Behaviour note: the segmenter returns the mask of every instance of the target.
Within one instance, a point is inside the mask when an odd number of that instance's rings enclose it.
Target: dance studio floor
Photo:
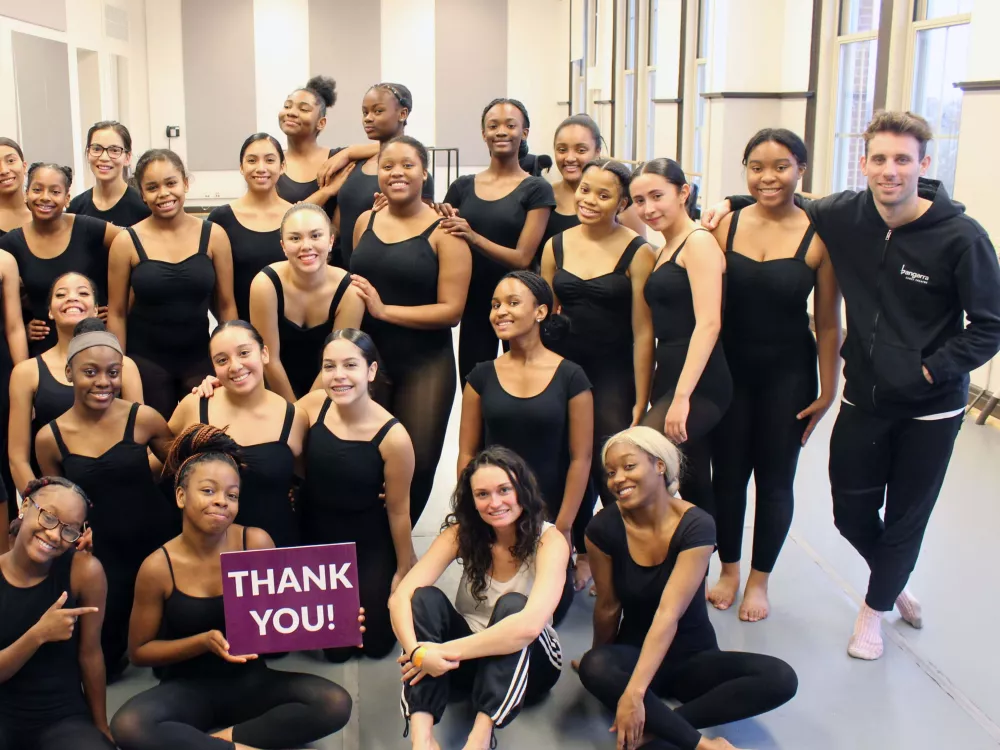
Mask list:
[[[1000,589],[993,556],[1000,534],[1000,480],[995,462],[1000,458],[1000,429],[996,424],[978,427],[970,417],[962,429],[946,484],[929,528],[911,587],[924,606],[925,629],[916,632],[891,613],[885,624],[886,646],[882,660],[869,663],[849,659],[845,650],[867,577],[866,567],[833,527],[826,467],[828,442],[835,415],[830,413],[818,429],[799,464],[795,521],[772,580],[770,619],[753,625],[739,622],[736,607],[725,613],[709,609],[723,649],[767,652],[787,660],[799,673],[799,693],[791,703],[761,718],[723,727],[718,732],[739,748],[758,750],[946,750],[986,750],[1000,746],[1000,654],[994,634],[1000,618]],[[393,659],[328,665],[307,654],[296,654],[274,663],[275,668],[317,672],[347,687],[355,700],[351,721],[343,732],[313,746],[325,750],[377,750],[408,747],[399,710],[399,671]],[[553,693],[541,704],[527,708],[511,726],[498,733],[499,747],[520,750],[539,748],[614,748],[610,716],[586,693],[568,663]],[[458,403],[431,501],[415,531],[418,554],[427,548],[446,512],[457,453]],[[592,598],[580,593],[559,632],[567,660],[581,656],[590,645]],[[437,731],[443,750],[460,749],[473,718],[467,704],[452,705]],[[123,679],[109,689],[109,712],[113,712],[132,694],[154,684],[149,671],[130,668]],[[449,593],[457,586],[458,574],[453,565],[443,583]],[[749,558],[751,513],[744,553]],[[717,561],[713,561],[711,581],[717,577]]]

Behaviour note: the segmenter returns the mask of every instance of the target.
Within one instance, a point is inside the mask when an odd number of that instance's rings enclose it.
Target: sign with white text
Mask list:
[[[221,559],[227,640],[233,655],[285,652],[361,645],[362,637],[358,620],[359,598],[356,549],[354,543],[335,544],[222,553]]]

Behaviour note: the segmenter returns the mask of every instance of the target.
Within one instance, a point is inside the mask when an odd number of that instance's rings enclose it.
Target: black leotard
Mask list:
[[[475,191],[475,175],[465,175],[455,180],[447,191],[445,202],[457,209],[473,230],[487,239],[503,247],[512,248],[516,247],[529,212],[535,209],[556,206],[552,186],[542,177],[528,176],[505,196],[494,200],[480,199]],[[499,280],[511,269],[472,247],[472,275],[459,335],[459,372],[463,380],[477,363],[492,360],[497,356],[498,341],[489,319],[492,295]]]
[[[302,202],[319,190],[319,184],[317,178],[303,183],[291,179],[287,174],[281,174],[278,179],[276,187],[278,195],[283,199],[293,204]],[[337,204],[336,196],[326,202],[323,208],[332,220]],[[344,149],[340,148],[333,148],[329,150],[328,159]]]
[[[295,407],[291,404],[287,404],[282,430],[278,440],[241,446],[242,464],[238,519],[242,525],[261,528],[269,534],[277,547],[295,546],[299,540],[299,525],[290,495],[294,480],[294,456],[288,442],[295,415]],[[210,424],[209,407],[210,399],[202,397],[199,406],[199,420],[205,424]]]
[[[630,425],[636,398],[633,359],[632,310],[632,284],[627,272],[635,254],[647,241],[641,237],[634,237],[625,248],[612,272],[588,279],[583,279],[564,269],[564,234],[557,234],[552,240],[554,257],[557,269],[553,279],[553,288],[565,315],[569,317],[571,324],[570,333],[565,339],[551,346],[553,350],[581,366],[593,386],[594,410],[594,443],[592,469],[593,486],[606,504],[615,502],[616,498],[608,491],[601,453],[604,440]],[[583,533],[590,518],[593,504],[585,499],[574,527],[574,542],[582,551]]]
[[[354,232],[357,219],[366,211],[372,208],[375,193],[379,192],[378,176],[365,173],[362,168],[367,159],[355,161],[355,168],[346,179],[338,195],[338,205],[340,209],[339,232],[337,242],[340,257],[346,267],[350,267],[350,261],[354,248]],[[422,198],[433,203],[434,197],[434,182],[432,176],[429,172],[422,188]]]
[[[34,455],[33,441],[34,437],[40,429],[68,411],[74,405],[74,394],[72,386],[63,384],[55,379],[41,355],[34,357],[38,368],[38,383],[35,394],[33,404],[32,435],[32,455]]]
[[[756,488],[756,518],[753,528],[753,569],[764,572],[772,570],[791,523],[794,503],[793,487],[802,435],[808,421],[796,418],[816,397],[818,387],[816,342],[809,327],[808,298],[815,286],[816,274],[804,261],[816,230],[809,226],[793,257],[758,261],[733,250],[740,210],[732,214],[727,243],[727,312],[721,335],[734,385],[733,402],[713,436],[713,487],[716,501],[720,559],[727,564],[740,561],[748,484],[752,472]]]
[[[208,314],[215,287],[216,277],[214,265],[207,252],[213,223],[203,222],[197,252],[178,262],[169,262],[148,257],[134,228],[128,229],[140,261],[131,271],[131,287],[134,294],[134,303],[128,315],[127,332],[127,351],[139,367],[146,402],[168,419],[179,400],[211,370],[208,353],[209,346]]]
[[[427,503],[442,450],[456,387],[455,362],[450,328],[416,329],[377,320],[366,313],[361,327],[372,336],[382,359],[382,376],[375,390],[376,398],[401,421],[412,439],[415,452],[415,465],[410,495],[411,517],[414,524]],[[364,277],[376,288],[384,304],[411,307],[438,303],[439,258],[428,240],[440,222],[435,220],[419,235],[396,242],[383,242],[374,229],[374,212],[352,255],[351,271]]]
[[[539,254],[536,259],[539,265],[541,257],[540,253],[545,244],[548,240],[565,231],[579,225],[581,223],[576,213],[568,215],[560,213],[554,208],[550,213]]]
[[[651,273],[644,289],[645,298],[650,307],[656,339],[656,366],[651,396],[653,407],[643,419],[643,423],[661,431],[686,359],[690,342],[696,323],[691,286],[687,270],[675,263],[687,241],[687,237],[668,260]],[[716,342],[690,398],[690,409],[686,425],[688,440],[680,446],[687,459],[687,465],[681,480],[681,495],[712,514],[714,510],[711,487],[711,454],[707,438],[728,408],[732,397],[732,382],[720,338]],[[723,275],[723,298],[726,281]]]
[[[145,203],[137,190],[132,187],[128,187],[117,203],[107,210],[98,209],[93,201],[93,188],[89,189],[72,199],[69,205],[68,213],[93,217],[121,227],[129,227],[150,216],[152,212]]]
[[[582,367],[564,358],[559,364],[551,380],[541,393],[527,398],[513,396],[504,389],[497,376],[495,362],[479,363],[468,376],[467,384],[480,395],[484,446],[501,445],[520,455],[534,472],[553,521],[557,516],[562,502],[570,459],[569,446],[569,400],[592,387]]]
[[[377,658],[387,655],[396,642],[389,618],[387,602],[397,561],[384,500],[380,498],[384,484],[384,461],[378,448],[388,432],[399,421],[393,417],[385,423],[371,440],[347,440],[335,435],[324,422],[332,401],[327,398],[314,425],[310,428],[306,456],[306,475],[301,510],[303,541],[308,544],[356,542],[361,603],[366,611],[366,629],[363,652]],[[357,650],[336,649],[329,652],[328,657],[337,660]]]
[[[134,594],[135,578],[144,559],[170,536],[179,524],[175,507],[171,513],[153,479],[148,460],[147,447],[134,441],[135,419],[141,405],[132,403],[122,439],[99,456],[91,457],[71,452],[66,445],[56,419],[49,423],[61,456],[62,474],[85,490],[93,505],[87,520],[94,529],[94,554],[103,563],[108,579],[108,596],[102,631],[102,646],[106,663],[110,669],[117,665],[126,652],[129,620]]]
[[[79,664],[79,629],[68,640],[49,642],[38,648],[30,659],[8,679],[0,684],[0,727],[17,727],[19,734],[30,728],[39,731],[49,724],[73,717],[87,718],[90,714],[81,689],[81,672]],[[0,571],[0,649],[8,648],[36,624],[43,614],[66,592],[69,596],[63,607],[71,609],[80,605],[71,589],[71,573],[74,551],[70,549],[53,561],[48,576],[38,584],[25,588],[12,586]]]
[[[309,392],[320,370],[323,342],[333,329],[337,309],[350,284],[350,274],[345,275],[338,286],[331,301],[327,320],[315,326],[307,328],[287,319],[284,314],[285,304],[284,289],[278,274],[272,267],[265,267],[262,271],[270,280],[274,286],[277,299],[277,318],[280,347],[280,358],[296,398],[301,398]]]
[[[286,260],[280,242],[280,229],[269,231],[261,231],[251,230],[239,222],[231,206],[227,204],[213,209],[206,219],[223,227],[230,241],[232,250],[233,264],[234,295],[239,319],[250,322],[250,287],[255,275],[272,263]]]
[[[66,250],[53,258],[43,259],[31,252],[26,240],[23,228],[13,230],[0,239],[0,249],[5,249],[13,255],[17,263],[27,302],[24,311],[26,321],[32,319],[49,321],[49,333],[44,340],[29,341],[29,356],[35,356],[53,347],[57,339],[55,327],[48,318],[50,290],[56,279],[65,273],[74,271],[88,276],[96,286],[97,298],[94,302],[99,305],[107,305],[108,251],[104,246],[107,222],[87,216],[75,216]]]

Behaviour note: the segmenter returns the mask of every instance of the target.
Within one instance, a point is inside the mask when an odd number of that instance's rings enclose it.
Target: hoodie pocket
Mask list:
[[[886,398],[912,397],[921,395],[931,388],[922,371],[922,357],[919,350],[877,342],[871,355],[878,394]]]

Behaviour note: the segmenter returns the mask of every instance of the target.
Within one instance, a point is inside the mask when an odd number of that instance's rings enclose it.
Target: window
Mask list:
[[[863,132],[873,115],[879,17],[881,4],[880,0],[841,0],[838,36],[836,42],[839,63],[834,138],[832,191],[865,189],[866,183],[859,162],[864,151]]]
[[[969,41],[969,18],[967,14],[972,0],[922,0],[916,4],[916,17],[914,25],[912,79],[909,109],[929,120],[935,136],[928,148],[931,163],[927,176],[940,180],[951,194],[954,190],[962,100],[962,91],[952,85],[964,79]]]
[[[625,26],[624,30],[625,42],[625,51],[623,81],[624,95],[624,134],[621,153],[624,160],[631,160],[635,159],[637,131],[636,124],[637,106],[636,73],[638,62],[638,0],[626,0],[625,7]]]
[[[648,11],[648,40],[647,63],[647,94],[648,108],[646,126],[646,159],[651,160],[655,158],[655,127],[656,105],[653,100],[656,96],[656,70],[658,54],[657,45],[657,37],[659,18],[658,0],[649,0]]]
[[[574,28],[571,21],[571,32],[575,33],[580,45],[577,52],[578,56],[570,61],[570,79],[571,83],[570,104],[570,115],[585,112],[587,107],[587,67],[586,60],[588,55],[591,26],[590,25],[591,18],[588,14],[587,0],[577,0],[583,7],[580,17],[579,29]],[[574,46],[571,41],[571,58]],[[575,13],[572,18],[576,18]]]
[[[707,103],[703,96],[707,91],[708,80],[707,75],[712,0],[699,0],[698,13],[698,31],[696,68],[695,117],[693,144],[693,173],[689,178],[692,183],[702,186],[702,174],[706,165],[706,124]]]

